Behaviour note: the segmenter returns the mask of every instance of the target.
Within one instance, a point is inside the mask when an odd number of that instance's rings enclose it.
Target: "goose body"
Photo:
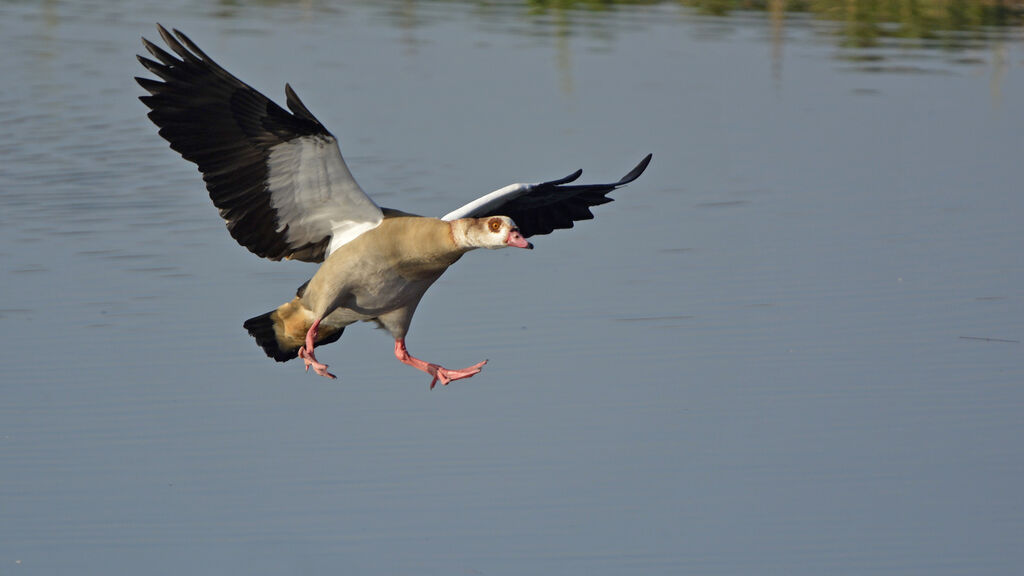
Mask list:
[[[440,218],[425,217],[379,207],[356,183],[343,159],[335,137],[311,114],[288,84],[285,95],[290,114],[216,64],[180,31],[170,32],[158,24],[158,32],[173,54],[143,38],[143,44],[154,59],[139,56],[140,62],[161,80],[135,78],[149,94],[140,98],[150,109],[149,117],[174,150],[199,167],[211,197],[235,240],[256,254],[272,260],[293,259],[322,263],[312,278],[297,291],[296,297],[274,310],[247,320],[244,326],[268,355],[281,362],[298,357],[322,376],[335,378],[314,355],[314,348],[337,340],[347,325],[360,321],[374,321],[392,333],[396,358],[432,376],[431,386],[475,375],[487,361],[457,371],[413,357],[404,345],[411,319],[425,291],[466,252],[478,248],[533,247],[525,238],[573,226],[574,221],[593,218],[590,207],[612,201],[605,194],[638,178],[650,161],[650,154],[617,183],[572,186],[582,171],[549,182],[510,185],[484,196]]]

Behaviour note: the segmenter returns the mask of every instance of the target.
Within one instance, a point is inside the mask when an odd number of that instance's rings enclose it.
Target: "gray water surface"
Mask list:
[[[917,37],[849,35],[849,25],[810,14],[708,13],[674,4],[566,9],[498,3],[154,2],[0,2],[0,382],[0,574],[1013,574],[1024,564],[1024,193],[1024,33],[1018,25],[931,30]],[[387,334],[361,324],[318,353],[340,378],[332,382],[265,358],[240,324],[280,304],[316,269],[309,264],[263,262],[233,242],[208,199],[198,174],[155,135],[132,77],[145,72],[133,58],[158,21],[182,29],[222,65],[281,103],[286,80],[335,134],[359,183],[382,205],[437,216],[507,183],[557,178],[583,167],[583,182],[612,181],[653,151],[649,171],[573,230],[534,238],[537,250],[470,253],[431,289],[418,311],[408,342],[413,354],[455,368],[491,359],[481,375],[430,392],[427,377],[395,361]]]

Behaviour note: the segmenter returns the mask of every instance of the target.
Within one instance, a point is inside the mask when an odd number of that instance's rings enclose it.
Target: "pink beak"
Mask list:
[[[513,228],[510,232],[506,241],[506,244],[511,247],[516,247],[528,249],[533,249],[533,245],[525,239],[517,228]]]

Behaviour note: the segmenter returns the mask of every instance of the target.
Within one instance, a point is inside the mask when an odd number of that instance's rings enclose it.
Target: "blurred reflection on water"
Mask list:
[[[1024,41],[1021,2],[309,2],[0,2],[0,319],[0,573],[393,573],[1008,574],[1023,564],[1024,321],[1020,165],[1024,144]],[[647,151],[656,154],[649,172],[577,229],[538,239],[533,254],[471,254],[427,295],[409,338],[422,355],[458,366],[488,356],[492,363],[474,380],[431,392],[418,374],[394,361],[386,335],[361,325],[322,352],[341,378],[333,384],[267,360],[241,329],[242,320],[277,303],[313,272],[307,264],[261,262],[233,242],[207,199],[197,172],[164,146],[137,99],[139,35],[154,36],[154,21],[183,29],[218,61],[279,102],[287,80],[336,135],[358,180],[381,204],[436,215],[503,184],[562,176],[581,166],[592,181],[618,177]]]

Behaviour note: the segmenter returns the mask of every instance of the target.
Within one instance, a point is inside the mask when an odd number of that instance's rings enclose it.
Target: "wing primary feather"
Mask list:
[[[295,115],[306,119],[316,123],[319,125],[320,123],[304,104],[292,88],[287,82],[285,85],[286,101],[287,106]]]
[[[162,62],[165,66],[172,66],[179,60],[158,46],[151,42],[145,38],[141,38],[144,46],[150,54]]]
[[[652,158],[652,154],[648,154],[631,170],[617,182],[606,184],[572,184],[582,175],[582,170],[578,170],[560,179],[533,184],[516,184],[505,187],[471,202],[443,217],[446,221],[466,217],[483,217],[495,215],[507,215],[515,221],[524,237],[547,234],[554,230],[572,228],[575,221],[588,220],[594,217],[589,208],[613,201],[607,194],[617,188],[635,181],[646,169]]]
[[[272,260],[293,259],[320,262],[330,250],[382,221],[382,212],[356,183],[339,152],[336,140],[287,85],[285,90],[289,112],[220,66],[180,30],[156,26],[165,48],[143,38],[141,43],[152,58],[137,56],[141,65],[156,77],[135,79],[148,94],[139,97],[150,110],[148,117],[159,127],[158,132],[181,157],[198,165],[210,196],[233,238],[255,254]]]
[[[563,178],[543,183],[547,185],[561,185],[573,182],[579,178],[582,174],[584,170],[579,169],[574,172]]]
[[[649,153],[636,166],[613,186],[621,186],[633,182],[644,172],[651,161],[654,154]]]
[[[218,65],[187,36],[178,29],[173,29],[174,34],[180,42],[184,44],[187,48],[183,56],[191,59],[195,61],[201,60],[206,63],[212,65],[218,69],[224,70]],[[162,31],[161,34],[165,39],[169,38],[166,29],[158,25]],[[171,44],[173,49],[174,44]],[[197,60],[196,56],[200,57]]]

